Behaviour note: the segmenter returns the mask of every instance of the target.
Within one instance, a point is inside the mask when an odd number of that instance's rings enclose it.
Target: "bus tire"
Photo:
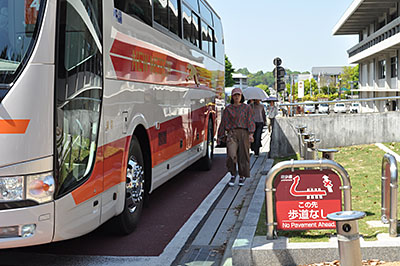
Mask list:
[[[214,154],[214,137],[213,124],[213,120],[210,118],[208,122],[207,135],[206,150],[206,154],[201,160],[201,168],[206,171],[211,170],[212,166],[212,162]]]
[[[125,203],[123,212],[116,217],[117,223],[117,228],[120,233],[124,235],[132,233],[136,227],[139,221],[140,216],[143,208],[143,204],[145,195],[145,168],[142,150],[138,138],[134,135],[133,135],[130,146],[127,165],[126,174],[125,199]]]

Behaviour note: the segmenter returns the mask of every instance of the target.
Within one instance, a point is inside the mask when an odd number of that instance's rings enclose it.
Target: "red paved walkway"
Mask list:
[[[169,242],[184,224],[218,182],[224,177],[226,172],[224,155],[215,155],[212,170],[208,171],[201,171],[192,166],[153,192],[151,196],[149,208],[145,208],[141,218],[140,224],[132,234],[128,236],[116,236],[112,231],[109,224],[105,224],[95,231],[89,234],[79,238],[40,246],[16,249],[18,251],[50,254],[83,255],[124,256],[157,256],[161,254],[163,250]]]

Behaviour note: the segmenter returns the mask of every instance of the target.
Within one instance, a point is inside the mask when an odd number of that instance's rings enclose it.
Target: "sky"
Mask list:
[[[252,74],[258,71],[270,71],[274,68],[273,59],[279,56],[282,60],[282,66],[293,71],[311,71],[311,67],[328,66],[348,66],[348,55],[346,51],[358,43],[358,36],[332,36],[332,30],[352,2],[352,0],[307,0],[303,1],[293,0],[207,0],[221,18],[223,23],[225,42],[225,52],[235,69],[247,67]]]

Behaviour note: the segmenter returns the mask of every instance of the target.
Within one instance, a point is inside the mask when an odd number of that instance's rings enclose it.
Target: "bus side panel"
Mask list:
[[[81,236],[90,232],[97,228],[100,224],[101,200],[102,194],[98,194],[86,201],[77,205],[71,193],[55,201],[55,207],[56,211],[55,216],[55,232],[53,241],[57,241],[64,240]]]
[[[105,25],[104,36],[112,36],[104,39],[104,49],[105,53],[104,62],[105,72],[104,107],[103,111],[106,128],[105,133],[105,140],[108,144],[131,135],[138,124],[133,121],[135,117],[140,116],[145,120],[144,126],[147,131],[150,142],[150,146],[153,170],[152,181],[152,190],[198,159],[205,155],[205,142],[209,115],[215,120],[215,103],[216,87],[223,91],[223,79],[219,80],[224,66],[209,58],[183,41],[171,37],[125,14],[115,17],[113,3],[108,1],[104,17]],[[127,162],[121,162],[122,166]]]

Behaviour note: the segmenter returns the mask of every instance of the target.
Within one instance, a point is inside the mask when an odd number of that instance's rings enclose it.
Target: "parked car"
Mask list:
[[[307,101],[305,102],[306,104],[304,106],[304,113],[315,113],[315,104],[310,103],[312,102]]]
[[[325,113],[329,114],[330,110],[329,112],[329,104],[325,103],[321,103],[320,105],[319,103],[318,112],[321,113]]]
[[[361,107],[360,103],[352,103],[350,107],[350,112],[353,113],[360,113],[361,111]]]
[[[335,103],[334,108],[334,112],[337,113],[346,113],[347,109],[346,111],[346,107],[344,103]]]

